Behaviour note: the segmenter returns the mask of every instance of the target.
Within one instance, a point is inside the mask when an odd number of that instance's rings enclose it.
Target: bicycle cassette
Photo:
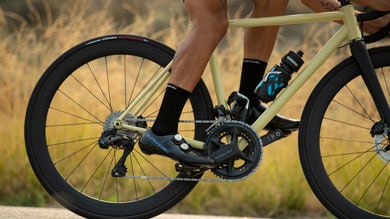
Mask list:
[[[216,126],[208,132],[208,137],[206,140],[206,148],[205,152],[207,156],[215,160],[218,165],[217,167],[212,169],[211,171],[218,176],[225,179],[240,179],[245,178],[252,174],[258,167],[262,158],[263,152],[262,144],[258,135],[250,126],[242,122],[236,121],[227,121]]]

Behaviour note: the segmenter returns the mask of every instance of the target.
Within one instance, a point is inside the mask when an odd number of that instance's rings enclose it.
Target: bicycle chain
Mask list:
[[[174,177],[168,177],[150,176],[124,176],[125,178],[134,179],[156,180],[161,180],[174,181],[178,181],[197,182],[206,182],[210,183],[227,182],[237,182],[247,178],[233,179],[218,179],[200,178],[192,178]]]
[[[210,124],[215,123],[218,121],[216,120],[179,120],[179,123],[193,123]],[[141,119],[137,118],[139,119],[134,119],[134,121],[139,122],[154,122],[157,120],[153,119]]]

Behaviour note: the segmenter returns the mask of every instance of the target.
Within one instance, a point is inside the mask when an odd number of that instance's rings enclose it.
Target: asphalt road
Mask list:
[[[83,217],[81,217],[65,209],[61,208],[46,208],[24,207],[4,206],[0,206],[0,219],[29,219],[33,218],[42,219],[79,219]],[[176,214],[162,214],[154,218],[157,219],[238,219],[243,217],[236,217],[214,216],[203,216]]]

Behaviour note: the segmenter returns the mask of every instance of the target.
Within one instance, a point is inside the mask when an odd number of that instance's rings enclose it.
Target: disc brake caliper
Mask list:
[[[390,129],[386,123],[382,122],[378,122],[376,123],[375,123],[370,132],[370,133],[374,138],[374,148],[378,157],[384,161],[386,163],[390,162],[390,145],[389,136]]]

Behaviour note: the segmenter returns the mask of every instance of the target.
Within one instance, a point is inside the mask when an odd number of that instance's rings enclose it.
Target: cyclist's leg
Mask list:
[[[209,165],[214,162],[210,159],[199,156],[195,156],[194,153],[189,154],[176,147],[184,142],[173,140],[173,138],[177,132],[179,118],[185,103],[200,79],[202,74],[213,51],[221,39],[225,35],[228,26],[227,13],[227,4],[226,0],[216,0],[212,1],[206,0],[186,0],[185,4],[192,23],[192,26],[176,54],[173,63],[171,75],[158,116],[151,130],[147,131],[140,141],[140,145],[145,153],[154,153],[168,156],[172,158],[191,165],[200,165],[204,164]]]
[[[252,123],[266,108],[260,104],[258,99],[254,92],[255,88],[262,79],[269,59],[275,43],[279,27],[277,26],[272,26],[270,27],[265,27],[249,28],[245,30],[244,41],[244,58],[243,62],[239,92],[248,97],[250,104],[250,109],[248,123]],[[288,4],[288,0],[253,0],[253,9],[250,17],[254,18],[263,17],[276,16],[283,15]],[[270,129],[279,128],[283,130],[290,131],[297,129],[299,125],[298,121],[278,116],[270,122],[266,128]]]
[[[267,62],[273,50],[276,39],[278,32],[279,26],[271,26],[267,27],[248,28],[245,30],[244,41],[244,58],[255,59]],[[251,13],[250,17],[256,18],[263,17],[278,16],[283,15],[286,9],[289,0],[253,0],[253,9]]]
[[[227,5],[226,0],[216,0],[212,1],[206,0],[186,0],[185,4],[192,24],[191,28],[176,53],[174,60],[170,82],[188,91],[192,91],[198,82],[206,66],[213,51],[226,32],[228,27],[227,10]]]
[[[272,26],[268,27],[263,27],[249,28],[245,29],[244,40],[244,56],[242,78],[240,86],[240,92],[249,98],[253,102],[257,102],[257,98],[253,92],[255,88],[262,78],[269,59],[274,47],[279,27],[277,26]],[[288,1],[288,0],[253,0],[253,9],[249,17],[253,18],[275,16],[284,14]],[[250,63],[254,66],[250,69],[245,69],[246,65],[250,65]]]

